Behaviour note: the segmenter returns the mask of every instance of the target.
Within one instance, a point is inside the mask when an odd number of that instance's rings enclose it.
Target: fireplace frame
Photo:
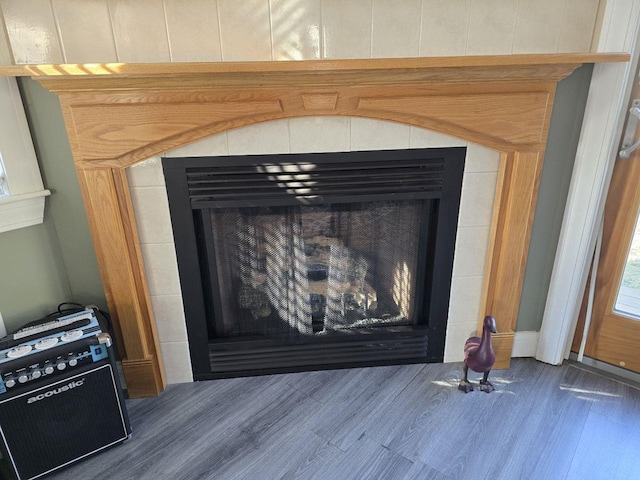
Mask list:
[[[466,147],[393,150],[211,157],[164,158],[163,163],[187,325],[192,371],[195,380],[324,369],[443,361],[448,310]],[[212,224],[208,212],[216,208],[364,203],[385,200],[411,200],[423,202],[417,241],[419,250],[415,296],[413,300],[415,311],[412,325],[378,326],[355,330],[346,336],[336,333],[294,342],[265,338],[212,338],[213,323],[222,321],[217,265],[220,260],[213,250]],[[303,165],[329,168],[328,174],[348,168],[352,176],[345,178],[349,185],[336,191],[319,179],[317,189],[311,195],[304,186],[302,193],[296,193],[295,187],[286,187],[286,180],[270,178],[270,174],[256,174],[262,166]],[[203,174],[206,182],[216,171],[228,178],[231,167],[237,184],[245,173],[263,189],[272,185],[275,190],[266,194],[231,192],[217,182],[207,186],[207,193],[191,190],[193,184],[201,188]],[[382,194],[383,180],[377,180],[373,187],[361,180],[370,168],[396,171],[396,182],[388,184],[399,189]]]
[[[132,397],[156,395],[166,387],[125,168],[151,156],[222,131],[260,122],[291,117],[331,115],[355,116],[400,122],[463,138],[502,152],[480,315],[490,313],[496,317],[499,332],[494,341],[497,358],[496,369],[509,366],[539,180],[556,84],[583,63],[629,61],[629,54],[562,54],[278,62],[137,64],[38,65],[0,67],[0,76],[31,76],[47,89],[59,95],[107,299],[114,325],[129,393]]]

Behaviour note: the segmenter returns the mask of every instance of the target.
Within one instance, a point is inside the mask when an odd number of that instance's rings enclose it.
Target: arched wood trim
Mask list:
[[[556,84],[584,62],[629,60],[627,55],[516,55],[504,57],[461,57],[457,58],[244,63],[234,64],[88,65],[31,66],[0,68],[0,74],[28,74],[59,95],[109,306],[114,319],[130,396],[155,395],[164,388],[165,382],[134,217],[124,168],[143,159],[215,133],[263,121],[304,116],[348,115],[401,122],[464,138],[502,152],[481,313],[496,316],[499,332],[496,343],[499,368],[509,364],[541,168]]]
[[[250,98],[243,101],[236,100],[239,92],[228,89],[205,94],[201,92],[122,92],[103,95],[77,93],[60,95],[66,118],[74,128],[69,133],[79,167],[125,167],[156,154],[216,133],[266,121],[307,116],[354,116],[405,123],[465,139],[499,151],[540,150],[544,147],[556,83],[505,85],[500,94],[478,85],[466,86],[464,93],[441,86],[427,89],[394,85],[370,87],[345,87],[329,92],[324,89],[252,89]]]

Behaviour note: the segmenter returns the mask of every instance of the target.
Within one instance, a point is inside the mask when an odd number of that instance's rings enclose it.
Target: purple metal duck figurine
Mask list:
[[[485,316],[483,324],[483,330],[482,337],[470,337],[466,342],[464,348],[464,378],[460,383],[458,389],[467,393],[474,390],[467,377],[469,369],[484,374],[483,378],[480,382],[480,390],[489,393],[495,389],[493,385],[487,380],[491,369],[495,362],[495,354],[491,342],[491,333],[497,333],[495,319],[491,316]]]

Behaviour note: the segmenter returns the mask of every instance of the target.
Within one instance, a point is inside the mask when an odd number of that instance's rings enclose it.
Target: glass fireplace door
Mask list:
[[[347,329],[370,328],[385,325],[410,325],[416,321],[416,292],[423,290],[418,283],[419,246],[428,222],[423,200],[409,200],[284,206],[211,209],[208,213],[210,217],[215,265],[213,284],[218,284],[220,315],[214,326],[216,337],[221,338],[249,335],[298,340]]]

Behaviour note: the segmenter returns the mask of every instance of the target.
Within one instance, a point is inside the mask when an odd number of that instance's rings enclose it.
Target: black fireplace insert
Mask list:
[[[193,371],[196,380],[333,368],[442,361],[465,155],[466,148],[438,148],[360,152],[176,158],[164,158],[163,162],[181,284]]]

